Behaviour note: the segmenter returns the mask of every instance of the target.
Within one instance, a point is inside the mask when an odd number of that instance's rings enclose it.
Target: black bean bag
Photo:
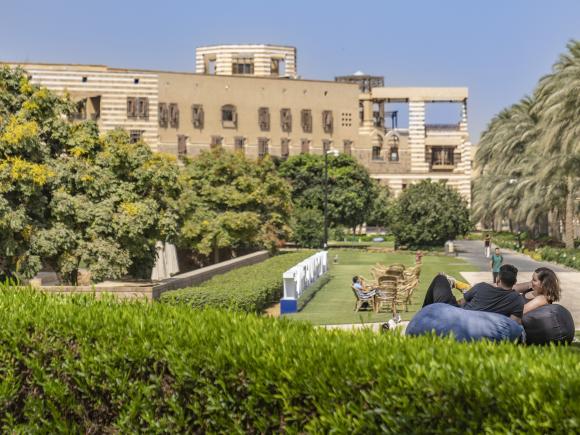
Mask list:
[[[574,340],[575,330],[574,321],[570,312],[564,306],[557,304],[549,304],[538,308],[524,315],[522,321],[526,334],[526,344],[533,344],[543,345],[551,343],[570,343]]]

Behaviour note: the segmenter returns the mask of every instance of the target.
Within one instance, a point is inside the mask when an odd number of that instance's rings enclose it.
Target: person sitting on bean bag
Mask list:
[[[553,303],[559,301],[561,296],[561,289],[559,280],[555,273],[549,268],[542,267],[535,270],[531,282],[518,284],[515,289],[521,293],[525,303],[522,322],[527,335],[526,344],[544,344],[565,342],[570,343],[574,339],[575,331],[574,321],[570,313],[565,307]]]
[[[463,292],[463,299],[458,301],[454,296],[452,292],[452,282],[450,282],[446,275],[440,274],[435,277],[428,288],[424,301],[423,307],[436,303],[443,303],[471,311],[482,311],[500,314],[511,318],[520,324],[523,313],[524,303],[519,293],[513,290],[517,277],[518,269],[512,265],[507,264],[501,266],[498,274],[497,281],[494,285],[483,282],[475,285],[469,290]]]

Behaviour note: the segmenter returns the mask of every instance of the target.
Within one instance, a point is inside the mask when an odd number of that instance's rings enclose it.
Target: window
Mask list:
[[[214,57],[209,57],[208,55],[204,55],[204,73],[213,75],[216,74],[216,58]]]
[[[83,76],[82,78],[82,82],[85,83],[88,81],[88,77],[87,76]]]
[[[196,104],[192,105],[192,123],[194,128],[199,129],[203,129],[204,125],[204,113],[203,106],[201,105]]]
[[[383,160],[383,158],[381,155],[382,148],[379,146],[373,146],[372,149],[372,160]]]
[[[310,151],[310,140],[306,139],[302,139],[301,142],[301,153],[304,154],[308,154]]]
[[[342,127],[351,127],[352,125],[352,114],[348,112],[345,112],[341,113],[341,123]]]
[[[158,106],[158,117],[159,127],[163,128],[167,128],[169,124],[169,111],[168,107],[166,103],[159,103]]]
[[[169,106],[169,117],[170,127],[173,128],[179,128],[179,109],[178,104],[174,103],[170,103]]]
[[[244,152],[245,144],[245,138],[243,137],[235,137],[234,141],[234,145],[235,151],[241,152],[243,153]]]
[[[96,96],[90,97],[89,101],[90,101],[89,113],[90,117],[91,120],[96,121],[101,118],[100,117],[101,97],[102,96],[98,95]]]
[[[267,153],[268,155],[268,145],[269,139],[267,138],[258,138],[258,156],[259,158],[263,158]]]
[[[331,134],[333,131],[333,116],[332,111],[322,111],[322,121],[323,131],[326,133]]]
[[[283,108],[285,109],[281,109],[280,113],[281,123],[281,128],[283,132],[291,132],[292,128],[292,119],[291,110],[287,108]]]
[[[393,147],[393,144],[390,148],[389,155],[389,161],[394,162],[398,162],[399,160],[399,155],[398,146],[394,145]]]
[[[216,135],[212,136],[211,135],[211,140],[210,147],[213,149],[217,148],[222,146],[223,141],[223,137]]]
[[[132,119],[137,117],[137,102],[135,97],[127,97],[127,118]]]
[[[290,147],[290,140],[287,138],[282,138],[281,141],[281,158],[285,160],[286,159],[289,157],[290,153],[289,149]]]
[[[389,161],[392,162],[398,162],[399,160],[399,138],[398,136],[393,134],[389,140]]]
[[[454,153],[453,155],[454,147],[433,147],[431,150],[431,164],[432,168],[436,168],[447,169],[454,166],[454,162]]]
[[[183,157],[187,155],[187,141],[188,137],[184,135],[178,135],[178,157]]]
[[[227,128],[237,128],[237,114],[235,106],[231,105],[223,105],[221,111],[222,127]]]
[[[71,113],[70,118],[73,120],[84,120],[86,119],[87,111],[87,98],[79,100],[75,105],[75,111]]]
[[[254,74],[254,61],[252,57],[240,57],[233,59],[232,68],[232,74],[249,75]]]
[[[304,133],[312,133],[312,114],[310,109],[303,109],[301,112],[301,123],[302,129]]]
[[[139,84],[140,80],[139,78],[134,78],[134,84],[137,84],[135,85]]]
[[[142,130],[130,130],[130,143],[135,143],[141,140],[144,131]]]
[[[137,114],[140,119],[148,119],[149,115],[149,99],[146,97],[139,97],[141,98],[137,98]]]
[[[328,140],[323,140],[323,152],[325,152],[325,153],[331,149],[331,147],[332,141]]]
[[[258,119],[259,127],[261,131],[269,131],[270,129],[270,116],[269,109],[266,107],[262,107],[258,109]]]
[[[352,155],[352,141],[350,140],[344,140],[343,143],[343,150],[344,154],[348,155]]]

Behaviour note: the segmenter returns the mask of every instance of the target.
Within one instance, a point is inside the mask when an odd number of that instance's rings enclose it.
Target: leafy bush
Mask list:
[[[575,269],[580,270],[580,249],[562,249],[547,247],[543,247],[536,251],[539,255],[540,259],[555,262]]]
[[[211,310],[193,311],[185,307],[152,304],[97,301],[88,297],[56,297],[28,291],[1,291],[0,302],[0,423],[4,433],[323,433],[443,433],[577,433],[580,422],[580,373],[579,354],[569,347],[522,347],[511,344],[461,344],[432,337],[410,338],[367,332],[326,331],[303,323]]]
[[[282,254],[271,258],[261,263],[240,268],[215,277],[198,286],[164,293],[161,298],[162,302],[176,305],[183,304],[196,308],[214,307],[219,308],[227,308],[249,312],[259,312],[279,300],[282,295],[283,284],[282,273],[313,254],[313,251],[301,251],[299,252]]]
[[[396,201],[392,212],[393,216],[391,228],[398,245],[406,245],[411,248],[442,245],[447,240],[453,240],[459,235],[467,233],[470,229],[469,214],[466,202],[457,191],[444,183],[434,182],[428,179],[415,184],[404,190]]]

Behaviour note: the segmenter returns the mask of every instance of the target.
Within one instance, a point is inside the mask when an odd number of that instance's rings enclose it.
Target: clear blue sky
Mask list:
[[[331,80],[336,76],[358,71],[385,76],[386,84],[394,86],[468,86],[470,91],[469,112],[472,141],[477,142],[481,132],[494,114],[532,91],[538,79],[548,72],[570,39],[580,39],[580,0],[487,0],[483,1],[451,0],[315,1],[293,0],[288,2],[243,0],[201,1],[100,0],[96,1],[30,0],[3,2],[0,15],[0,60],[69,63],[105,64],[110,66],[183,71],[193,71],[195,46],[222,43],[276,43],[296,46],[298,50],[298,70],[302,78]]]

